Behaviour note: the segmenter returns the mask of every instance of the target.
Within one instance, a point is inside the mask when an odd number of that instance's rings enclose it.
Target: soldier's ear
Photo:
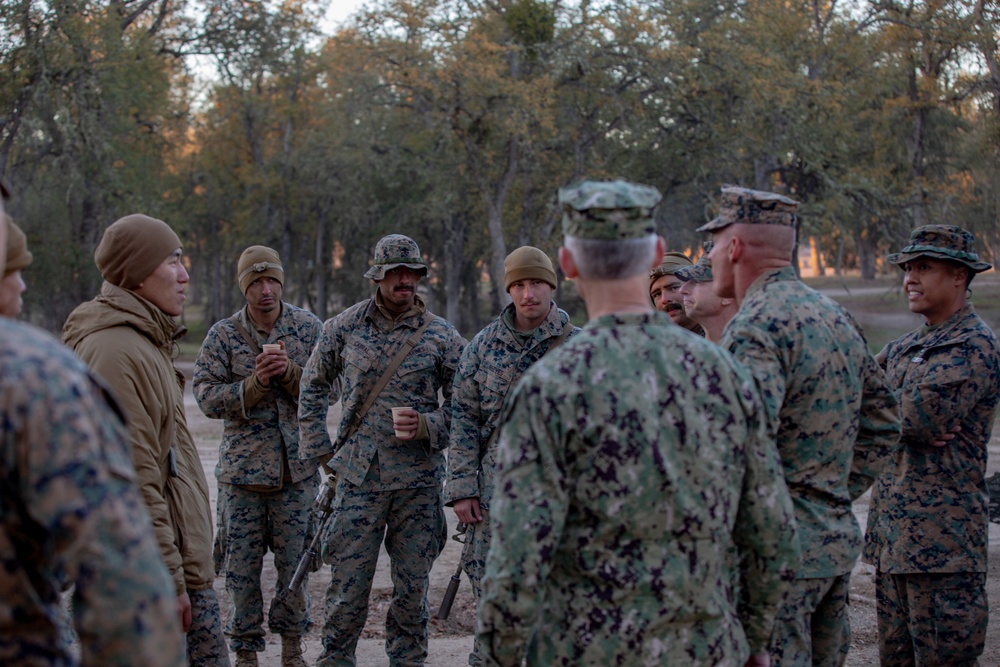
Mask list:
[[[569,279],[574,279],[580,276],[571,253],[565,246],[560,246],[558,253],[558,258],[559,264],[565,276]]]

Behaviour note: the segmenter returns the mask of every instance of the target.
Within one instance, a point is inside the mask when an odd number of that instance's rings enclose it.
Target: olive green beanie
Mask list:
[[[95,263],[106,281],[126,289],[135,289],[148,277],[173,253],[181,247],[181,241],[174,231],[163,221],[141,214],[132,214],[119,219],[107,228],[95,252]]]
[[[555,290],[556,286],[556,276],[550,258],[541,250],[531,246],[522,246],[511,252],[506,258],[504,263],[505,275],[505,290],[509,292],[511,284],[515,282],[530,279],[537,279],[546,282]]]

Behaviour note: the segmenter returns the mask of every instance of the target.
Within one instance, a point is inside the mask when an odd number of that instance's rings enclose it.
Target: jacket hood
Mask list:
[[[115,327],[126,326],[131,327],[151,340],[157,347],[172,348],[174,341],[186,333],[186,329],[150,302],[131,291],[104,281],[100,294],[95,298],[78,306],[69,316],[63,326],[62,333],[63,342],[71,348],[75,348],[82,340],[92,333]]]

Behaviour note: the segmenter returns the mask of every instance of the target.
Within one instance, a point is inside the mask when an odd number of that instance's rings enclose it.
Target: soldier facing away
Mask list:
[[[492,506],[493,534],[479,614],[480,643],[491,664],[517,667],[525,656],[528,665],[739,665],[765,650],[775,615],[799,560],[792,506],[752,379],[721,348],[672,324],[666,316],[653,310],[648,293],[648,273],[663,254],[663,240],[654,234],[652,211],[661,197],[654,188],[621,181],[588,181],[560,190],[564,238],[558,261],[568,278],[576,279],[590,318],[582,332],[530,367],[510,395],[500,429],[496,483]],[[742,603],[737,610],[732,578],[732,549],[739,548],[746,577],[740,582]]]
[[[184,664],[183,643],[173,587],[160,556],[129,456],[126,428],[110,397],[80,361],[44,331],[0,317],[0,417],[4,425],[0,454],[0,631],[0,664],[22,667],[80,666],[87,667],[179,667]],[[79,662],[69,643],[59,591],[73,584],[74,627],[79,638]],[[0,271],[3,267],[6,229],[0,224]],[[0,180],[0,195],[6,197],[6,187]]]
[[[850,574],[861,548],[861,530],[852,512],[852,504],[872,483],[899,439],[898,405],[857,324],[841,306],[798,280],[791,264],[791,250],[794,243],[797,201],[774,193],[724,185],[718,217],[698,230],[712,232],[714,246],[709,254],[715,291],[720,297],[735,298],[741,307],[726,327],[721,344],[751,371],[760,385],[771,434],[775,434],[796,515],[803,562],[777,620],[769,653],[774,666],[841,665],[850,647],[848,600]]]
[[[192,667],[227,667],[230,663],[221,628],[220,606],[213,588],[212,521],[207,479],[184,415],[183,374],[172,364],[176,341],[186,330],[173,319],[182,313],[188,276],[182,260],[180,239],[166,223],[137,213],[120,219],[107,228],[95,252],[95,261],[104,279],[99,296],[75,308],[63,326],[63,339],[92,370],[108,382],[123,408],[129,425],[132,456],[145,502],[150,512],[163,559],[175,585],[178,612],[186,633],[188,657]]]
[[[427,269],[416,243],[408,237],[393,233],[376,244],[374,263],[365,275],[376,283],[376,294],[325,322],[318,342],[304,370],[300,387],[300,457],[322,457],[337,476],[333,513],[323,539],[323,561],[332,565],[326,600],[322,652],[317,667],[354,666],[356,645],[367,618],[368,601],[381,543],[388,551],[394,588],[386,620],[386,649],[391,665],[422,665],[427,655],[428,590],[430,569],[448,538],[440,489],[444,471],[443,451],[447,445],[452,384],[464,341],[451,324],[428,311],[416,288]],[[336,391],[342,398],[343,414],[335,444],[325,428],[330,395]],[[440,405],[437,392],[442,391],[445,403]]]
[[[501,410],[506,394],[532,364],[579,330],[570,323],[568,314],[558,308],[552,298],[556,285],[556,274],[549,258],[541,249],[523,245],[509,254],[505,260],[505,287],[513,300],[496,319],[476,335],[463,351],[456,376],[451,406],[452,412],[445,503],[452,506],[459,521],[468,526],[462,557],[463,568],[469,578],[476,603],[481,599],[481,583],[491,536],[489,511],[494,485],[494,469],[496,458],[496,437]],[[468,664],[476,666],[484,664],[478,642],[474,642]]]
[[[882,667],[914,665],[975,665],[984,649],[989,612],[985,589],[988,540],[987,491],[984,479],[995,411],[1000,397],[1000,345],[993,331],[981,320],[965,296],[974,275],[990,268],[975,252],[973,235],[954,225],[928,225],[914,230],[907,246],[887,259],[904,271],[903,286],[910,310],[925,317],[924,326],[888,344],[877,356],[901,402],[902,440],[874,487],[863,559],[876,567],[876,593],[880,658]]]
[[[236,278],[247,304],[232,316],[216,323],[209,331],[196,359],[193,382],[196,401],[207,417],[224,419],[224,431],[216,473],[219,486],[216,545],[217,569],[224,577],[231,602],[224,630],[237,657],[236,667],[256,667],[258,652],[265,650],[263,597],[260,582],[264,556],[269,549],[273,554],[278,581],[268,612],[268,629],[282,637],[282,667],[305,667],[300,639],[310,626],[306,585],[292,593],[287,589],[306,543],[312,502],[318,485],[318,460],[298,458],[298,395],[302,370],[318,338],[322,324],[315,315],[281,300],[285,274],[277,252],[265,246],[250,246],[239,256]]]

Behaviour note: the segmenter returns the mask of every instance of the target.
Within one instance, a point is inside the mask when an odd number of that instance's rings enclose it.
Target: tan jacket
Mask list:
[[[98,297],[77,307],[70,315],[63,327],[63,339],[90,368],[108,382],[125,411],[129,424],[132,458],[165,564],[173,579],[177,593],[211,587],[214,576],[212,553],[212,523],[208,485],[198,453],[187,427],[183,399],[184,378],[172,363],[175,335],[180,332],[177,323],[151,303],[132,292],[105,282]]]

